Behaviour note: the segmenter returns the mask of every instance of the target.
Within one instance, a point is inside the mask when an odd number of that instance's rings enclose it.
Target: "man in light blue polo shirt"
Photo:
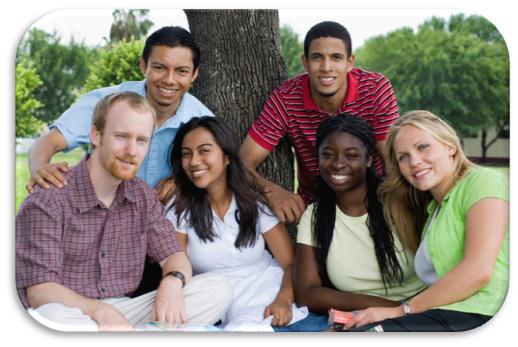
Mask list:
[[[30,193],[36,184],[46,188],[51,184],[61,187],[67,183],[62,174],[67,171],[67,163],[48,164],[56,152],[71,150],[82,144],[88,144],[94,107],[101,98],[111,93],[123,91],[133,91],[144,96],[157,112],[157,123],[147,155],[138,172],[138,176],[154,188],[164,178],[170,175],[173,169],[169,166],[168,153],[179,127],[194,117],[214,114],[198,100],[187,92],[198,75],[198,66],[200,58],[200,51],[189,32],[181,27],[163,27],[153,33],[147,38],[140,61],[140,68],[146,80],[126,82],[119,85],[95,90],[86,94],[60,116],[51,126],[51,130],[36,141],[30,149],[29,156],[30,180],[26,187]]]

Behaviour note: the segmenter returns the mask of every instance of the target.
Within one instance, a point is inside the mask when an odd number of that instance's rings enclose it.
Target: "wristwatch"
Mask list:
[[[403,311],[404,315],[408,315],[412,312],[411,311],[409,300],[406,300],[401,302],[403,307]]]
[[[172,276],[177,278],[181,280],[182,284],[182,289],[185,285],[185,281],[186,283],[185,276],[182,272],[178,271],[172,271],[168,273],[162,278],[164,278],[168,276]]]

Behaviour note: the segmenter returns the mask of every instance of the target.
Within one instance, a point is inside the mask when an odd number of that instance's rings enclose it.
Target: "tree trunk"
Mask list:
[[[481,151],[482,149],[481,162],[484,163],[485,163],[487,158],[487,150],[489,146],[486,146],[487,138],[487,131],[484,129],[483,128],[481,135]]]
[[[285,80],[287,76],[285,66],[281,55],[278,11],[274,10],[185,10],[191,32],[201,51],[201,62],[199,68],[199,77],[193,86],[192,93],[214,112],[216,116],[221,117],[229,124],[242,142],[253,121],[260,111],[267,96],[271,90]],[[293,155],[291,149],[283,140],[259,169],[266,177],[288,189],[293,190]]]

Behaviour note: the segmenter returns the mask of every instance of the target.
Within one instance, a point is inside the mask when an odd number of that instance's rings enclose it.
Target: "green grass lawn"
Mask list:
[[[503,174],[504,174],[509,177],[509,167],[492,167],[490,168],[494,169],[499,172]]]
[[[16,157],[16,212],[18,212],[19,207],[21,203],[25,198],[28,194],[25,188],[25,186],[29,180],[30,176],[28,165],[28,159],[26,154],[17,154]],[[52,162],[59,162],[66,161],[70,165],[74,165],[84,157],[85,151],[81,148],[77,148],[68,153],[61,153],[57,154],[53,157]]]

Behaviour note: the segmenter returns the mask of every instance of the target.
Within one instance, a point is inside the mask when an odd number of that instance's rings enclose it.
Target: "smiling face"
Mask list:
[[[94,147],[95,155],[104,170],[114,178],[118,180],[128,180],[134,178],[147,152],[154,126],[154,120],[153,115],[149,112],[140,112],[133,109],[127,102],[123,100],[115,103],[111,108],[106,115],[106,122],[103,130],[99,131],[93,126],[91,132],[91,140]]]
[[[219,191],[226,188],[227,182],[227,178],[226,169],[229,163],[228,156],[224,153],[211,132],[205,128],[199,127],[189,132],[183,139],[181,150],[181,159],[182,167],[186,175],[193,183],[197,187],[201,189],[206,189],[209,193]]]
[[[348,56],[344,42],[341,39],[329,37],[321,37],[312,41],[309,46],[308,56],[302,58],[303,64],[309,76],[312,96],[317,105],[321,99],[336,99],[342,103],[347,90],[347,74],[352,68],[354,64],[354,56]]]
[[[147,88],[146,97],[149,102],[155,109],[159,117],[168,117],[174,115],[181,101],[181,97],[188,91],[191,85],[198,76],[198,69],[194,70],[191,48],[179,46],[173,48],[166,46],[154,46],[146,63],[142,58],[140,62],[141,71],[145,75]]]
[[[348,133],[340,131],[335,131],[328,135],[322,142],[319,148],[319,162],[320,176],[327,185],[337,193],[348,192],[358,189],[366,189],[366,173],[367,167],[371,165],[371,156],[367,154],[367,149],[358,138]]]
[[[393,147],[400,172],[403,176],[412,186],[421,191],[430,191],[437,201],[441,201],[449,190],[454,174],[455,168],[454,157],[456,149],[441,142],[428,132],[412,125],[404,125],[398,132],[394,139]]]

